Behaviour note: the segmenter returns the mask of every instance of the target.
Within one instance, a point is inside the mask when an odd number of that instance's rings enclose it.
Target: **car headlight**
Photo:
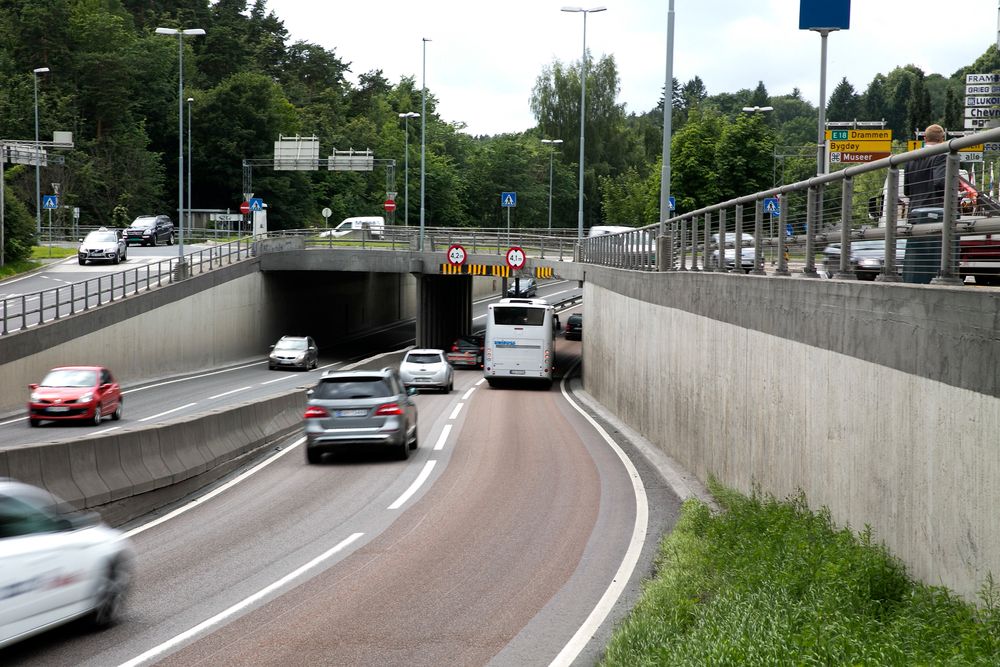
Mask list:
[[[94,396],[92,392],[88,392],[79,397],[78,402],[83,403],[92,401]]]
[[[31,392],[30,397],[30,401],[35,402],[39,401],[39,396],[37,392]]]

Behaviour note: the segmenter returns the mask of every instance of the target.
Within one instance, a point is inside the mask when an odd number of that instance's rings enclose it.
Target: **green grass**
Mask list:
[[[22,261],[9,262],[0,268],[0,279],[4,279],[31,271],[40,266],[42,263],[28,260],[20,260]]]
[[[77,255],[77,247],[68,248],[57,246],[32,246],[32,259],[59,258],[71,257]]]
[[[627,619],[616,629],[602,663],[609,666],[670,665],[1000,665],[1000,598],[991,576],[983,587],[980,606],[968,605],[945,589],[912,582],[901,563],[874,541],[868,529],[858,534],[834,526],[827,511],[810,512],[802,496],[781,502],[755,493],[750,499],[713,483],[710,488],[725,511],[715,516],[703,502],[685,501],[677,527],[661,542],[655,579],[647,582],[642,598]]]

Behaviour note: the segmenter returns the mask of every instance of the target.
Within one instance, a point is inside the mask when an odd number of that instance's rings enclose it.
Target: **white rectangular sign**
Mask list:
[[[983,143],[984,151],[989,152],[1000,152],[1000,143]]]
[[[228,214],[216,213],[214,214],[210,214],[210,219],[214,221],[221,222],[237,222],[242,221],[243,215],[238,213],[236,214]]]
[[[994,85],[988,84],[982,85],[967,85],[965,89],[966,95],[996,95],[1000,94],[1000,85]]]
[[[1000,96],[970,96],[965,98],[965,107],[972,107],[993,106],[1000,105]]]
[[[982,152],[961,152],[959,154],[961,162],[983,162],[984,160]]]
[[[1000,74],[966,74],[966,85],[975,84],[987,84],[1000,83]]]
[[[966,118],[964,127],[968,129],[974,129],[978,130],[990,128],[992,123],[996,121],[987,118]]]
[[[965,112],[966,118],[979,118],[983,119],[1000,118],[1000,108],[986,107],[966,107]]]

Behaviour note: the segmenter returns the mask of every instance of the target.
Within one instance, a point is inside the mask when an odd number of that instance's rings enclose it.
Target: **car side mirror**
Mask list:
[[[40,386],[36,383],[30,383],[28,386],[30,390],[35,390]]]
[[[112,387],[112,383],[104,383],[99,386],[99,391],[104,392],[108,391]]]
[[[417,394],[418,390],[414,387],[409,387],[405,390],[408,396],[413,396]]]
[[[310,398],[313,396],[314,392],[314,390],[312,389],[308,389],[306,392],[306,396]]]
[[[273,344],[269,346],[269,350],[273,350],[275,348],[275,344],[274,346]]]

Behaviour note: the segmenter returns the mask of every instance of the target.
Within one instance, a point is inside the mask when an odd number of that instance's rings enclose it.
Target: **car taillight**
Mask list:
[[[565,328],[565,331],[568,332],[571,330],[571,325],[569,324],[567,324]]]
[[[388,403],[382,405],[377,409],[375,414],[381,416],[402,415],[403,411],[397,403]]]
[[[459,350],[457,343],[452,345],[451,350],[453,352],[458,352]]]
[[[324,418],[330,416],[327,410],[321,407],[317,406],[309,406],[305,412],[304,417],[305,419],[314,418]]]

